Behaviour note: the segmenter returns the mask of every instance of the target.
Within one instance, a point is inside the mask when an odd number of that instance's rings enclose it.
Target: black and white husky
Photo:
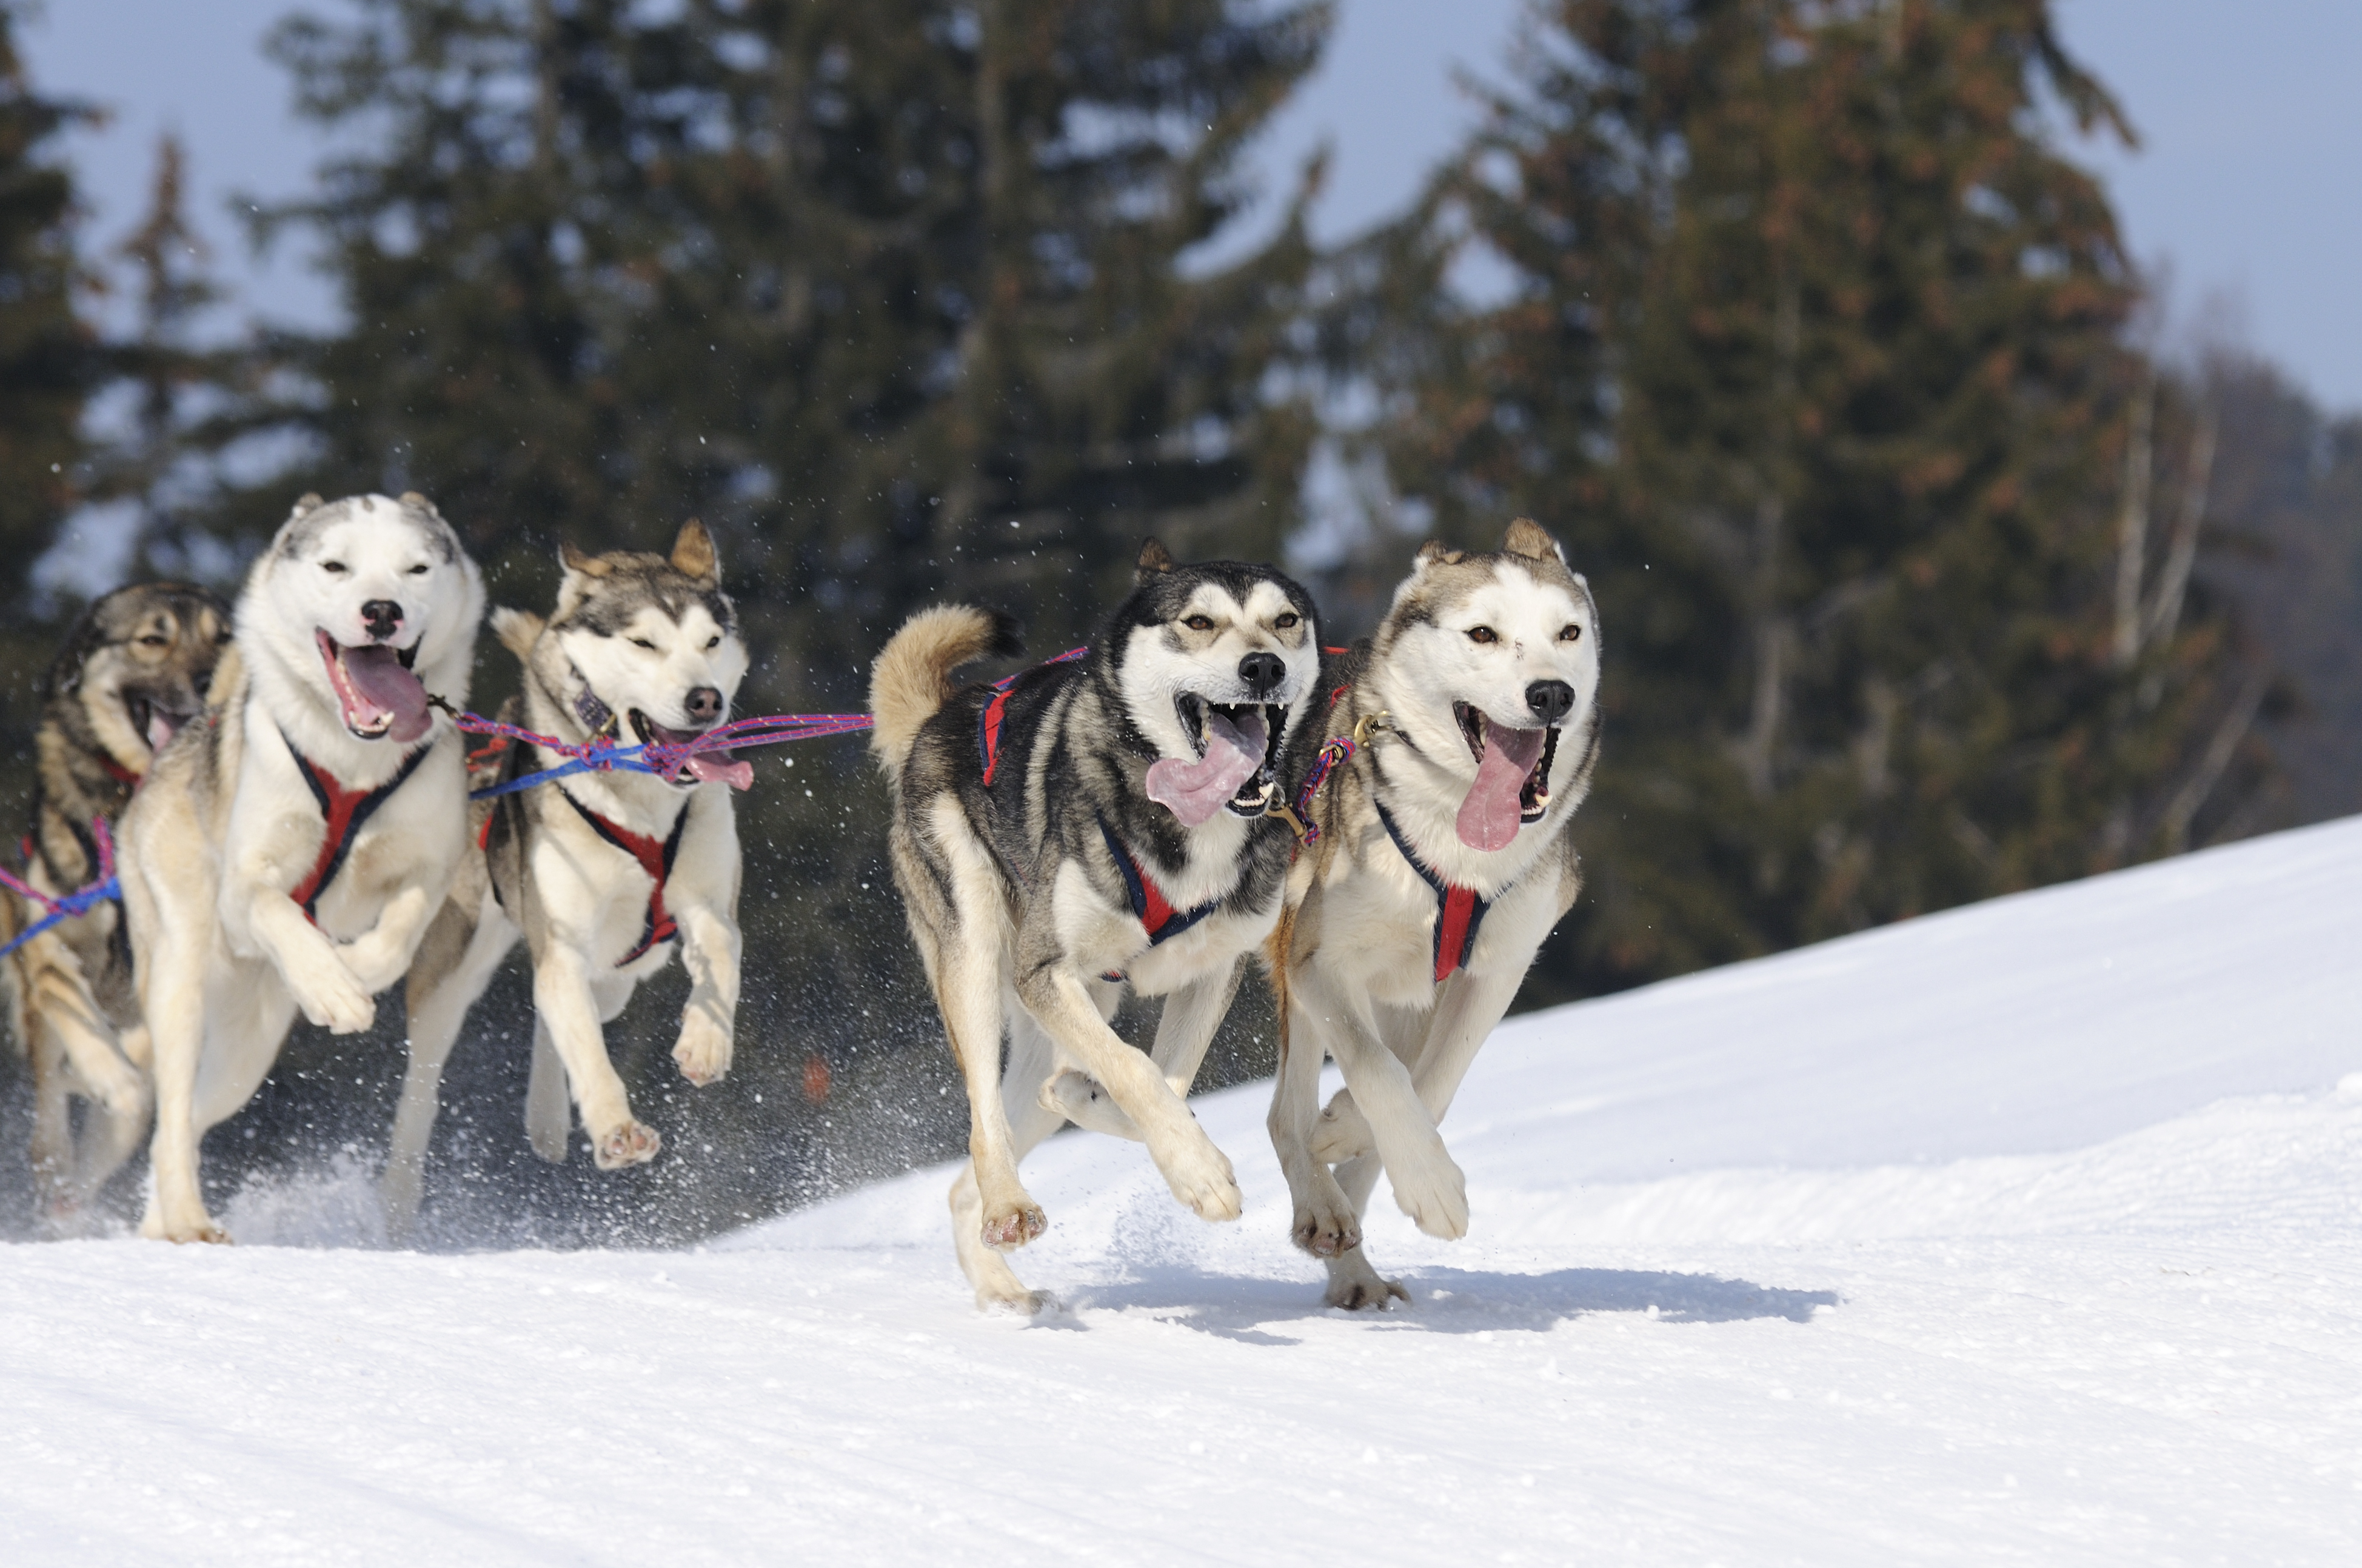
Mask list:
[[[303,498],[250,572],[237,607],[235,641],[215,678],[210,707],[164,747],[121,822],[120,872],[138,998],[151,1038],[157,1117],[145,1234],[179,1241],[226,1239],[207,1212],[199,1186],[198,1141],[204,1131],[244,1107],[270,1069],[296,1011],[342,1035],[370,1027],[378,993],[403,975],[468,848],[464,751],[458,732],[430,711],[427,692],[464,703],[484,600],[480,576],[454,532],[423,497]]]
[[[635,1120],[602,1035],[640,983],[680,953],[693,982],[673,1055],[685,1079],[701,1087],[722,1079],[731,1064],[740,978],[740,850],[729,789],[751,783],[750,763],[710,753],[694,758],[677,781],[629,771],[591,772],[542,784],[477,806],[472,821],[481,851],[462,871],[410,974],[410,1060],[382,1189],[389,1225],[398,1238],[413,1227],[442,1069],[469,1011],[521,936],[532,957],[536,1032],[525,1122],[533,1148],[553,1161],[566,1158],[571,1125],[568,1091],[602,1170],[646,1162],[659,1151],[659,1134]],[[669,554],[561,551],[564,576],[549,619],[502,608],[492,616],[500,639],[524,663],[523,700],[509,716],[528,729],[578,745],[602,732],[623,746],[683,742],[724,722],[749,663],[708,531],[693,520],[679,530]],[[511,780],[566,760],[534,746],[511,746],[485,778]]]
[[[1325,684],[1344,686],[1327,714],[1327,734],[1365,742],[1329,776],[1308,814],[1319,835],[1291,872],[1286,914],[1273,938],[1273,968],[1283,999],[1281,1067],[1268,1124],[1294,1201],[1293,1239],[1329,1265],[1328,1302],[1343,1308],[1382,1305],[1403,1290],[1378,1276],[1362,1253],[1360,1219],[1382,1164],[1402,1209],[1429,1234],[1456,1239],[1469,1224],[1464,1180],[1437,1129],[1476,1052],[1510,1004],[1542,940],[1577,896],[1580,872],[1566,825],[1588,790],[1599,740],[1597,612],[1588,588],[1545,530],[1519,519],[1497,553],[1464,553],[1426,544],[1368,648],[1348,657]],[[1320,1113],[1317,1087],[1324,1056],[1337,1059],[1348,1087]]]
[[[897,795],[890,835],[893,872],[970,1099],[972,1159],[951,1190],[955,1252],[980,1304],[1032,1311],[1041,1305],[999,1255],[1038,1237],[1047,1222],[1019,1180],[1018,1161],[1065,1119],[1141,1138],[1178,1200],[1208,1221],[1236,1218],[1241,1200],[1230,1164],[1182,1102],[1236,989],[1242,959],[1264,943],[1279,914],[1292,837],[1265,809],[1280,788],[1278,759],[1311,709],[1319,659],[1311,601],[1299,587],[1269,568],[1225,563],[1178,567],[1153,540],[1142,550],[1135,587],[1080,661],[1039,665],[1010,682],[953,690],[949,673],[981,655],[1016,652],[1008,625],[979,609],[944,607],[914,616],[877,658],[873,677],[874,744]],[[1108,1026],[1125,986],[1167,998],[1152,1058],[1130,1047]]]

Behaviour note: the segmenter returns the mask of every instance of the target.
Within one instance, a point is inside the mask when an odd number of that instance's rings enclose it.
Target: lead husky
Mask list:
[[[1598,750],[1599,646],[1595,604],[1554,540],[1532,521],[1518,520],[1496,554],[1424,546],[1367,651],[1347,660],[1327,727],[1331,738],[1380,734],[1331,773],[1308,814],[1319,836],[1289,875],[1288,912],[1272,938],[1273,971],[1282,996],[1281,1064],[1268,1124],[1294,1202],[1293,1240],[1329,1265],[1328,1303],[1359,1309],[1406,1296],[1363,1257],[1360,1220],[1382,1162],[1400,1206],[1429,1234],[1456,1239],[1468,1228],[1464,1180],[1436,1130],[1476,1051],[1509,1005],[1542,940],[1576,898],[1580,870],[1565,827],[1586,793]],[[1314,1125],[1323,1056],[1337,1059],[1348,1084]]]
[[[121,870],[139,999],[150,1029],[158,1105],[145,1234],[179,1241],[226,1239],[203,1203],[198,1169],[199,1135],[242,1107],[270,1070],[295,1011],[341,1035],[370,1027],[377,993],[403,974],[467,849],[465,769],[458,733],[429,713],[428,694],[464,704],[484,599],[479,574],[454,532],[422,496],[302,499],[248,576],[237,609],[234,651],[215,684],[215,706],[163,751],[123,820]]]
[[[157,752],[204,707],[204,691],[230,633],[229,608],[208,590],[184,584],[159,583],[121,588],[94,602],[76,621],[43,681],[31,830],[24,839],[27,881],[52,895],[72,891],[97,878],[99,860],[95,824],[117,822]],[[36,1099],[31,1162],[45,1213],[52,1223],[67,1223],[134,1150],[149,1125],[148,1043],[132,985],[130,951],[118,909],[107,903],[28,942],[3,965],[16,1037],[27,1054]],[[43,915],[12,898],[0,898],[0,942],[10,938]],[[75,1138],[70,1101],[90,1101],[84,1134]]]
[[[1018,1161],[1065,1118],[1143,1138],[1176,1198],[1207,1220],[1236,1218],[1241,1201],[1230,1163],[1198,1126],[1182,1099],[1236,990],[1241,959],[1264,940],[1278,915],[1291,839],[1266,813],[1286,739],[1306,719],[1319,663],[1313,609],[1302,588],[1268,568],[1223,563],[1178,568],[1153,539],[1142,551],[1135,587],[1079,661],[1043,664],[999,685],[950,689],[949,672],[984,654],[1016,652],[1007,623],[971,607],[941,608],[916,615],[879,654],[873,674],[874,746],[896,794],[890,839],[893,871],[970,1100],[972,1160],[951,1190],[955,1252],[980,1304],[1033,1311],[1042,1305],[999,1255],[1038,1237],[1047,1222],[1018,1179]],[[1151,1063],[1107,1026],[1126,985],[1167,997]],[[1011,1043],[1005,1074],[1000,1058],[1004,1025]]]
[[[628,771],[589,772],[502,796],[475,810],[482,854],[469,858],[410,976],[411,1058],[383,1184],[385,1209],[398,1236],[414,1226],[442,1069],[469,1010],[522,934],[531,953],[536,1018],[526,1123],[533,1147],[546,1159],[564,1160],[569,1138],[568,1086],[602,1170],[648,1161],[661,1147],[658,1133],[635,1120],[602,1036],[639,983],[668,963],[677,938],[693,984],[673,1055],[685,1078],[699,1087],[719,1080],[729,1069],[739,992],[741,856],[729,790],[751,784],[752,764],[711,753],[693,759],[678,782]],[[693,520],[679,532],[669,557],[624,551],[591,556],[563,547],[564,576],[551,619],[502,608],[492,614],[498,635],[524,665],[521,725],[578,745],[605,732],[624,745],[681,742],[724,722],[749,663],[708,532]],[[515,745],[491,777],[508,780],[567,759]]]

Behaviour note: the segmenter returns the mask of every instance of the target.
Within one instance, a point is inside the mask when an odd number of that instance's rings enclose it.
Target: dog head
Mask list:
[[[1431,542],[1420,549],[1411,576],[1398,588],[1374,641],[1371,668],[1394,722],[1430,764],[1441,769],[1462,791],[1456,827],[1462,843],[1484,851],[1507,848],[1523,825],[1540,820],[1549,810],[1554,787],[1569,783],[1588,760],[1600,671],[1597,611],[1585,580],[1568,567],[1558,543],[1535,522],[1513,521],[1498,553],[1462,553]],[[1562,746],[1561,735],[1571,730],[1577,742]]]
[[[668,556],[621,551],[591,555],[567,546],[560,551],[564,575],[555,612],[546,625],[505,609],[495,616],[502,637],[513,648],[525,643],[536,677],[590,734],[616,724],[622,744],[681,744],[727,721],[749,662],[730,598],[721,590],[718,560],[711,535],[695,519],[680,528]],[[693,756],[677,782],[686,784],[715,779],[743,789],[751,784],[751,765],[720,751]]]
[[[414,492],[398,499],[370,493],[325,503],[315,494],[301,498],[251,576],[239,616],[240,640],[266,642],[271,661],[329,707],[353,738],[409,745],[425,734],[430,725],[427,691],[463,700],[483,598],[480,576],[454,532],[426,499]]]
[[[207,683],[231,632],[229,607],[209,590],[181,583],[160,583],[120,588],[92,603],[77,620],[45,680],[43,695],[46,710],[81,747],[102,753],[124,773],[140,776],[181,726],[202,712]]]
[[[1141,552],[1134,590],[1119,609],[1095,650],[1097,666],[1112,685],[1131,722],[1155,754],[1145,783],[1149,797],[1164,805],[1187,826],[1195,827],[1225,809],[1244,817],[1260,817],[1275,789],[1284,740],[1304,718],[1317,684],[1319,659],[1315,610],[1305,589],[1270,567],[1224,562],[1182,566],[1153,539]]]

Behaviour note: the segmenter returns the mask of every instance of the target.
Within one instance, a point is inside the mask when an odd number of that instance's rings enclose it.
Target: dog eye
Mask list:
[[[1499,638],[1493,629],[1481,625],[1469,630],[1467,634],[1471,641],[1481,645],[1496,643]]]
[[[138,640],[142,646],[160,648],[170,646],[170,639],[163,635],[155,633],[141,635]]]
[[[1196,614],[1187,618],[1183,624],[1191,630],[1202,632],[1213,630],[1215,623],[1211,618],[1203,614]]]
[[[705,647],[709,650],[717,647],[722,640],[721,635],[717,634],[710,638]]]
[[[1572,642],[1579,640],[1582,634],[1581,625],[1572,623],[1563,628],[1559,636],[1560,641]]]
[[[348,568],[345,564],[339,561],[329,560],[322,563],[322,568],[330,574],[340,575],[347,573]]]
[[[1292,629],[1300,623],[1300,618],[1293,612],[1286,612],[1277,617],[1274,623],[1275,629],[1284,630]]]
[[[414,576],[425,575],[429,570],[428,565],[422,563],[414,565],[409,569],[409,575]]]
[[[633,637],[628,640],[635,646],[654,652],[655,644],[648,640],[637,637]]]

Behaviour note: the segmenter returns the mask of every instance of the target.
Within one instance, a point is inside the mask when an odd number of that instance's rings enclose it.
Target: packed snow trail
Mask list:
[[[1378,1189],[1369,1246],[1415,1299],[1384,1317],[1322,1311],[1316,1267],[1286,1245],[1286,1199],[1263,1133],[1261,1085],[1198,1101],[1198,1115],[1240,1169],[1247,1217],[1218,1228],[1180,1212],[1136,1146],[1069,1134],[1027,1162],[1054,1228],[1017,1266],[1065,1309],[1041,1323],[976,1315],[949,1254],[944,1169],[916,1173],[690,1253],[514,1253],[439,1257],[292,1245],[176,1249],[125,1241],[11,1246],[0,1257],[0,1563],[560,1562],[1460,1561],[1784,1563],[2362,1563],[2362,821],[2282,835],[1512,1022],[1486,1047],[1445,1130],[1471,1180],[1473,1234],[1458,1245],[1419,1237]],[[232,1228],[298,1241],[360,1231],[351,1179],[231,1204]]]

